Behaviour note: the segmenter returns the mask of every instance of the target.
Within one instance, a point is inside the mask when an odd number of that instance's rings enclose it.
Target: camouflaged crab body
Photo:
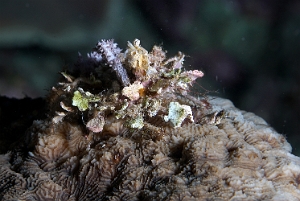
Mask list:
[[[170,105],[171,99],[176,100],[174,93],[186,95],[192,83],[196,78],[204,76],[201,71],[181,71],[184,56],[181,52],[175,58],[167,59],[164,51],[159,47],[155,46],[150,54],[140,46],[139,40],[136,39],[133,44],[128,41],[128,49],[123,53],[112,40],[98,42],[94,51],[88,55],[88,59],[94,62],[86,62],[80,57],[80,62],[85,64],[89,63],[94,70],[90,72],[90,77],[75,77],[66,73],[62,73],[67,82],[60,82],[60,87],[53,89],[54,96],[61,94],[51,105],[52,109],[57,107],[59,101],[61,108],[55,111],[56,115],[52,120],[57,123],[68,116],[75,116],[80,112],[86,115],[86,127],[93,132],[101,132],[105,123],[105,118],[111,116],[117,119],[123,119],[128,127],[142,129],[145,119],[152,118],[158,114],[164,119],[177,127],[187,118],[193,121],[191,114],[191,108],[180,104],[180,101]],[[112,76],[116,73],[118,79],[110,82],[111,85],[103,85],[101,74],[106,65],[110,68],[114,69]],[[122,90],[120,84],[124,86]],[[172,106],[176,104],[176,108]],[[111,87],[105,89],[104,87]]]

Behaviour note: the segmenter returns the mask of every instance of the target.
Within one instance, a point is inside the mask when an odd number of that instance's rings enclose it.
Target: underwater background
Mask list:
[[[180,51],[186,54],[185,69],[201,69],[206,75],[198,81],[192,93],[196,95],[210,95],[228,98],[240,109],[252,112],[263,118],[280,133],[285,135],[292,145],[294,154],[300,156],[300,1],[294,0],[255,0],[251,1],[241,0],[139,0],[67,1],[41,1],[37,0],[19,1],[0,0],[0,95],[19,98],[28,97],[44,97],[60,76],[59,72],[76,63],[78,51],[85,57],[98,40],[114,38],[121,48],[125,49],[128,41],[132,41],[136,38],[141,39],[141,45],[150,51],[153,45],[163,44],[169,58]]]

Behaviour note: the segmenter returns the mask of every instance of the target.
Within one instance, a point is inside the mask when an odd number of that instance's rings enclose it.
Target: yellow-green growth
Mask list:
[[[79,88],[78,89],[78,90],[74,92],[74,95],[72,99],[72,104],[73,106],[77,106],[80,111],[84,111],[88,109],[90,101],[91,102],[96,102],[100,100],[100,98],[94,95],[89,92],[84,92],[83,89]]]
[[[83,97],[79,91],[75,91],[74,94],[72,101],[72,105],[75,106],[77,106],[80,111],[84,111],[88,109],[88,103],[89,103],[88,99],[84,98]]]

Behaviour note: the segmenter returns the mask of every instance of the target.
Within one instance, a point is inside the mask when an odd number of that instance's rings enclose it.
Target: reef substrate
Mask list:
[[[261,118],[253,114],[238,109],[228,100],[207,96],[194,97],[189,93],[193,84],[197,78],[201,78],[204,74],[198,70],[183,70],[184,54],[180,52],[172,58],[168,58],[160,46],[156,46],[149,52],[140,45],[140,41],[136,39],[133,43],[128,42],[128,47],[124,53],[113,40],[101,40],[85,59],[79,54],[79,59],[72,69],[62,72],[62,80],[52,89],[47,98],[47,117],[35,121],[23,136],[21,142],[14,144],[14,148],[0,156],[0,200],[250,200],[300,200],[300,158],[291,154],[291,147],[283,135],[279,134]]]

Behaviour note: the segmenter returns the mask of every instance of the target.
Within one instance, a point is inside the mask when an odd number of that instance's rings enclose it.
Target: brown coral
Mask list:
[[[19,147],[27,147],[27,153],[19,149],[0,156],[0,198],[4,200],[201,200],[300,200],[300,159],[290,153],[291,147],[284,137],[269,127],[265,121],[251,113],[244,112],[234,107],[230,101],[214,97],[198,98],[187,95],[188,86],[202,74],[197,71],[180,72],[182,56],[165,61],[155,61],[153,52],[157,55],[165,55],[156,46],[152,52],[143,54],[149,57],[149,68],[155,69],[152,74],[142,76],[141,74],[129,73],[131,80],[137,80],[144,90],[143,95],[139,94],[137,89],[132,97],[125,91],[108,90],[103,92],[101,86],[98,92],[94,87],[97,78],[69,79],[55,88],[50,96],[50,110],[48,119],[35,122],[26,134],[26,140]],[[124,67],[130,65],[126,58],[122,59]],[[83,95],[78,99],[79,87]],[[177,84],[180,82],[188,84],[184,87]],[[78,103],[84,103],[84,109]],[[64,96],[57,96],[58,92]],[[63,112],[63,116],[56,115]]]

